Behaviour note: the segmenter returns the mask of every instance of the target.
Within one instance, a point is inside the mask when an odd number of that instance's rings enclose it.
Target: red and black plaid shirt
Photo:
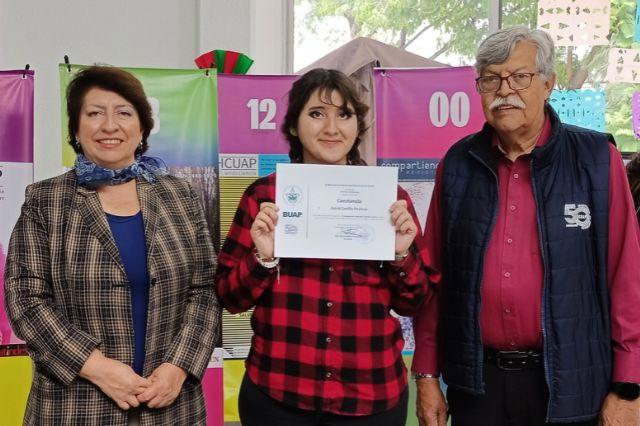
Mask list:
[[[255,307],[251,323],[254,335],[246,365],[248,377],[274,399],[301,409],[323,411],[346,415],[366,415],[389,410],[395,406],[406,387],[406,370],[402,360],[403,337],[398,321],[390,315],[390,308],[403,315],[413,315],[423,300],[427,291],[427,281],[420,257],[412,252],[399,266],[389,262],[350,260],[304,259],[293,258],[281,259],[279,279],[276,269],[263,268],[256,260],[250,228],[262,202],[275,202],[275,173],[254,182],[244,193],[220,255],[216,282],[219,301],[233,314]],[[407,201],[415,222],[419,223],[406,192],[399,187],[398,197]],[[419,237],[414,244],[422,245]],[[422,247],[413,247],[418,252]]]

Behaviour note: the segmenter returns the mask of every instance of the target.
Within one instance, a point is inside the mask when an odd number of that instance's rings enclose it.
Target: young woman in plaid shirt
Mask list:
[[[244,426],[321,425],[404,425],[407,411],[407,386],[406,371],[401,355],[403,340],[399,323],[390,313],[391,308],[402,315],[412,315],[422,302],[427,291],[427,283],[419,253],[420,249],[418,222],[407,193],[398,187],[398,200],[390,206],[390,219],[396,228],[395,262],[326,259],[274,258],[274,234],[278,208],[274,202],[276,175],[272,174],[254,182],[244,193],[221,253],[216,281],[219,300],[233,314],[255,307],[252,319],[254,335],[239,396],[240,417]],[[290,144],[290,159],[295,163],[346,165],[364,165],[357,151],[361,136],[365,130],[364,116],[368,108],[358,99],[354,85],[345,74],[334,70],[314,69],[294,83],[289,95],[289,103],[282,129]]]

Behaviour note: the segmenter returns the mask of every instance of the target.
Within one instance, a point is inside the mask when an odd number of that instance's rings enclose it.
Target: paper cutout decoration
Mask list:
[[[636,3],[635,27],[634,40],[636,42],[640,42],[640,0],[637,0]]]
[[[640,49],[631,49],[613,48],[609,50],[609,58],[607,74],[607,80],[611,83],[640,83]]]
[[[200,69],[215,67],[218,73],[231,74],[246,74],[254,61],[246,55],[238,52],[227,50],[213,50],[197,57],[194,61]]]
[[[640,92],[637,91],[633,93],[631,101],[632,121],[633,128],[634,134],[635,139],[640,139]]]
[[[601,45],[608,45],[607,37],[610,29],[610,0],[538,0],[538,20],[537,27],[548,32],[554,40],[556,46]]]
[[[566,124],[570,124],[593,130],[605,132],[605,109],[606,105],[604,91],[602,90],[582,89],[584,90],[554,90],[551,95],[549,101],[551,105],[559,115],[561,121]]]

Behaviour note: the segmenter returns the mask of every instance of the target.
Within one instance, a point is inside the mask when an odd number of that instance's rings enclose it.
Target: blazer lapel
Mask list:
[[[106,251],[112,258],[124,273],[126,273],[120,257],[119,251],[117,247],[106,218],[106,215],[103,210],[96,191],[78,185],[78,192],[81,196],[78,201],[79,205],[79,209],[87,227],[92,234],[96,237]]]
[[[153,251],[155,239],[155,235],[159,214],[160,200],[155,190],[155,186],[140,178],[137,181],[137,187],[139,200],[145,226],[145,235],[147,251],[147,259],[150,259]]]

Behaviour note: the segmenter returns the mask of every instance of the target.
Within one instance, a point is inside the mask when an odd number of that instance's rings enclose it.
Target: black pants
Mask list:
[[[408,398],[408,391],[404,392],[399,403],[391,410],[381,413],[365,416],[346,416],[323,412],[302,410],[285,404],[271,398],[253,383],[245,373],[239,393],[239,413],[242,426],[371,426],[404,426],[406,422]]]
[[[542,368],[517,371],[507,371],[499,369],[496,365],[488,363],[484,365],[485,395],[474,395],[451,388],[447,389],[447,396],[451,418],[451,426],[548,426],[557,424],[545,422],[548,399],[548,392]],[[597,426],[597,418],[592,421],[567,424],[573,426]]]

